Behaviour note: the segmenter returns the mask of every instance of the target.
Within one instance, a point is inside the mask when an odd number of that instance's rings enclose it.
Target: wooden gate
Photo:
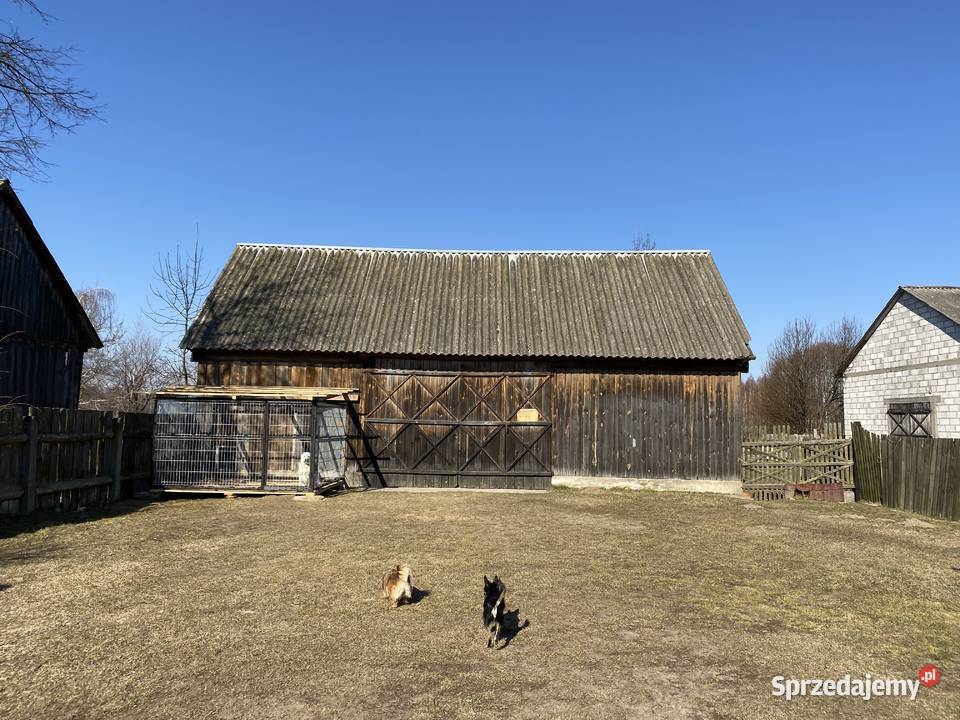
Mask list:
[[[850,439],[807,439],[795,435],[793,439],[750,441],[741,443],[741,477],[743,488],[757,499],[783,499],[787,484],[813,484],[840,483],[846,488],[853,489],[853,463]]]
[[[377,473],[386,485],[399,486],[549,489],[552,475],[552,447],[551,428],[552,406],[551,378],[550,374],[440,372],[379,370],[366,372],[361,390],[362,425],[369,456],[362,460],[363,471]]]

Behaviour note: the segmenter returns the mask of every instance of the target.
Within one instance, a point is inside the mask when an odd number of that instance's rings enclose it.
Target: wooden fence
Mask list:
[[[842,439],[844,435],[843,423],[835,422],[826,423],[821,427],[809,433],[794,433],[789,425],[784,424],[764,425],[749,425],[744,428],[744,440],[749,441],[772,440],[809,439]]]
[[[151,478],[153,419],[152,414],[103,412],[99,411],[14,407],[0,411],[0,514],[27,514],[36,510],[72,510],[85,506],[100,505],[148,488]]]
[[[854,477],[858,499],[880,503],[884,505],[942,519],[960,520],[960,440],[953,439],[889,436],[877,435],[863,429],[860,423],[854,423],[852,428],[855,463]]]
[[[744,490],[757,499],[765,500],[782,499],[786,496],[786,485],[812,483],[812,484],[841,483],[845,488],[854,486],[851,440],[845,439],[808,439],[795,435],[793,439],[747,441],[742,443],[741,462],[741,478]]]

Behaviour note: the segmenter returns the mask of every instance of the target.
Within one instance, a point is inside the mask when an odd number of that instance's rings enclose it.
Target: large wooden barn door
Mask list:
[[[370,456],[363,461],[365,472],[378,472],[386,485],[549,489],[552,472],[551,420],[552,412],[551,375],[547,374],[478,373],[383,370],[366,372],[361,392],[364,431]]]

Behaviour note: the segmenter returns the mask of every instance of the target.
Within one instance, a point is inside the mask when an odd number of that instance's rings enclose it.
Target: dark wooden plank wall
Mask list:
[[[528,372],[533,373],[550,371],[550,367],[548,363],[541,361],[517,360],[486,360],[427,358],[377,358],[372,365],[377,369],[390,370],[448,371],[455,372]]]
[[[0,403],[9,401],[41,407],[66,408],[76,408],[78,403],[82,354],[78,346],[58,342],[13,336],[0,344]]]
[[[198,362],[198,385],[243,385],[266,386],[319,387],[348,387],[359,388],[362,369],[359,364],[335,363],[311,363],[304,361],[296,361],[292,362],[272,360],[209,359]]]
[[[117,420],[112,412],[55,408],[27,408],[19,406],[0,410],[0,515],[23,512],[23,494],[29,491],[34,498],[35,510],[68,510],[104,504],[121,497],[128,497],[149,487],[152,470],[152,454],[153,418],[152,414],[120,413]],[[114,444],[120,438],[120,487],[115,489],[117,453]],[[30,443],[36,446],[35,454],[30,451]]]
[[[703,373],[687,370],[681,372],[561,367],[554,369],[553,464],[554,475],[598,476],[648,478],[738,479],[742,421],[739,371],[711,369]],[[364,369],[541,372],[551,370],[546,361],[451,360],[438,358],[380,358],[366,362],[344,359],[220,358],[199,358],[198,383],[211,385],[234,384],[300,386],[361,387]],[[350,420],[347,431],[351,438],[348,457],[364,459],[365,455],[357,426]],[[347,470],[356,478],[357,462],[349,461]]]
[[[0,401],[14,397],[21,403],[52,407],[76,407],[79,390],[80,339],[76,323],[49,275],[18,224],[15,216],[5,203],[0,203],[0,337],[8,337],[0,346]]]
[[[551,374],[502,371],[418,370],[370,370],[365,376],[361,402],[368,448],[378,459],[379,475],[387,486],[548,489],[552,470],[551,428],[552,408]],[[517,421],[517,414],[523,409],[537,410],[540,420]],[[372,458],[366,458],[365,469],[372,471]]]
[[[567,370],[556,372],[554,380],[554,475],[651,478],[739,479],[738,457],[742,431],[739,374],[644,373],[600,372]]]
[[[5,251],[0,253],[0,303],[5,309],[0,315],[0,328],[27,330],[29,335],[73,343],[80,342],[78,329],[60,294],[13,214],[5,203],[0,202],[0,247]]]
[[[317,387],[359,387],[363,371],[369,369],[482,372],[542,372],[550,370],[548,363],[529,361],[458,360],[407,358],[378,358],[369,362],[348,359],[312,360],[305,358],[284,359],[276,357],[256,358],[211,357],[198,359],[198,385],[239,385]]]

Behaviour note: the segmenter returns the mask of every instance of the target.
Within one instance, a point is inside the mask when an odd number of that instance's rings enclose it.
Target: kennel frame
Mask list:
[[[210,492],[299,493],[315,491],[321,484],[344,482],[347,417],[358,397],[357,388],[229,386],[173,386],[156,393],[153,490],[175,492],[191,491]],[[170,424],[160,421],[165,409],[165,400],[183,403],[182,414]],[[308,450],[310,456],[309,475],[305,482],[297,469],[299,457]],[[221,450],[225,452],[233,464],[225,474],[221,469]],[[282,448],[289,441],[291,449]],[[321,464],[325,475],[320,477]]]

